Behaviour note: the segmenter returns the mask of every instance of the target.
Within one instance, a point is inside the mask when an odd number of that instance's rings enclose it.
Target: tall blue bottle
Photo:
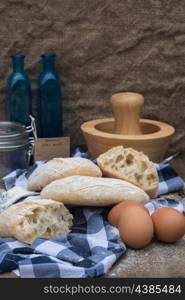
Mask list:
[[[56,54],[44,54],[40,57],[42,57],[43,66],[43,70],[40,75],[38,81],[38,88],[40,123],[39,137],[45,138],[54,137],[61,137],[63,134],[63,129],[62,106],[62,95],[60,78],[59,77],[55,70],[55,60]]]
[[[30,125],[30,118],[29,116],[32,112],[31,87],[29,79],[27,75],[24,70],[24,55],[17,54],[12,56],[12,62],[13,70],[12,74],[8,77],[7,82],[7,101],[6,105],[7,119],[11,121],[19,122],[27,126]]]

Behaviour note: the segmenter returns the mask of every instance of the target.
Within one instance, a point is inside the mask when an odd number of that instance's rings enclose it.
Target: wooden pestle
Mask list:
[[[140,112],[142,107],[144,103],[144,98],[141,94],[126,92],[124,93],[118,93],[113,95],[110,100],[112,105],[113,114],[115,119],[114,132],[115,134],[130,135],[138,135],[142,134],[140,126]]]

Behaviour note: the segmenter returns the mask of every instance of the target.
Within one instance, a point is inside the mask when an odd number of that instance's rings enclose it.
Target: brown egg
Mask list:
[[[178,241],[185,233],[185,217],[179,212],[176,209],[167,207],[165,208],[161,208],[155,211],[151,216],[154,225],[154,229],[155,235],[157,239],[163,242],[170,243]]]
[[[122,212],[126,207],[131,206],[137,206],[143,209],[147,212],[148,212],[147,208],[142,204],[136,201],[124,201],[114,206],[109,212],[108,217],[107,215],[108,221],[111,225],[112,225],[116,227],[118,226],[119,217]]]
[[[148,212],[142,208],[138,206],[127,206],[122,212],[120,215],[119,219],[118,228],[122,239],[125,244],[132,248],[143,248],[147,246],[149,244],[153,237],[153,225],[152,220]]]

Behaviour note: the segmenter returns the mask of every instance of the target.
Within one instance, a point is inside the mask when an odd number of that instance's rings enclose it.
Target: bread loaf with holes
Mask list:
[[[47,239],[62,235],[66,235],[70,230],[72,223],[73,217],[63,203],[47,199],[41,199],[38,197],[28,197],[25,201],[15,204],[11,206],[2,213],[0,215],[0,237],[11,237],[15,238],[20,241],[25,243],[30,244],[37,238],[43,238]]]
[[[82,176],[71,176],[63,179],[56,180],[51,183],[44,188],[41,193],[41,198],[47,198],[62,202],[65,204],[77,205],[86,206],[107,206],[115,204],[126,200],[130,201],[134,200],[143,203],[149,202],[149,197],[143,190],[136,186],[132,184],[122,180],[109,178],[96,177]]]
[[[41,191],[43,187],[44,187],[48,184],[57,179],[63,178],[74,175],[81,175],[86,176],[101,177],[102,173],[98,166],[91,161],[87,159],[79,157],[71,157],[69,158],[54,158],[46,163],[37,167],[33,172],[29,178],[28,180],[28,184],[27,189],[31,191]]]
[[[117,146],[112,148],[106,152],[100,155],[97,159],[97,163],[102,171],[104,176],[116,178],[124,180],[129,182],[141,188],[152,198],[156,197],[158,189],[158,176],[156,168],[153,162],[151,162],[147,156],[142,152],[137,151],[131,148],[125,148],[122,146]]]

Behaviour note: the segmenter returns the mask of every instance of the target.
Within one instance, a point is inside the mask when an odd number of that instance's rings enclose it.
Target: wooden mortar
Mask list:
[[[135,93],[118,93],[111,96],[111,101],[114,118],[99,119],[86,122],[82,124],[81,129],[83,133],[90,153],[94,159],[114,146],[122,145],[125,147],[130,147],[138,151],[142,151],[154,162],[160,162],[163,158],[169,145],[171,137],[175,131],[174,127],[162,122],[145,119],[140,119],[140,112],[144,102],[144,98],[142,95]]]

